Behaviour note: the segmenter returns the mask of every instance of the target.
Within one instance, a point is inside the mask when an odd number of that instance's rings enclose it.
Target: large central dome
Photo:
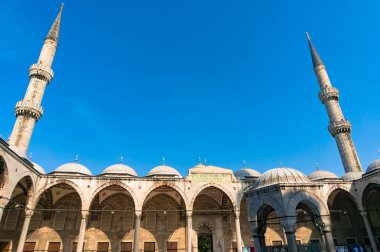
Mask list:
[[[256,182],[254,186],[254,189],[260,188],[280,183],[293,184],[300,184],[309,183],[310,181],[305,174],[292,168],[286,168],[280,167],[282,168],[277,168],[271,169],[262,174]]]

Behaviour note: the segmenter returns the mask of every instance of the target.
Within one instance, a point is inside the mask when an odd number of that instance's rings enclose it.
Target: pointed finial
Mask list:
[[[62,13],[64,5],[62,2],[60,9],[60,10],[56,18],[55,19],[53,24],[49,31],[48,35],[47,35],[46,39],[50,39],[55,41],[58,42],[59,33],[61,20]]]
[[[165,158],[165,157],[162,158],[163,164],[164,167],[166,165]]]
[[[306,31],[306,36],[309,43],[309,46],[311,54],[313,65],[314,68],[320,65],[324,65],[315,48],[308,33]]]
[[[309,35],[307,31],[306,34],[306,36],[309,42],[311,40]]]
[[[245,170],[246,166],[246,160],[243,160],[243,167]]]
[[[198,164],[201,165],[201,157],[198,157]]]
[[[207,165],[207,159],[204,159],[204,165]]]
[[[283,167],[283,163],[281,161],[280,163],[280,167],[282,168]]]
[[[120,158],[120,164],[123,164],[124,160],[124,157],[122,155]]]
[[[29,156],[29,159],[32,160],[33,153],[31,152]]]
[[[74,162],[77,163],[79,159],[79,155],[77,154],[76,154]]]
[[[316,163],[316,168],[318,172],[320,169],[320,167],[318,163]]]

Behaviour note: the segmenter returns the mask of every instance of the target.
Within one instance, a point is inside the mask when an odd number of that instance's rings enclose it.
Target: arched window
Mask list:
[[[112,221],[112,208],[109,206],[107,206],[102,209],[102,211],[100,225],[100,229],[104,231],[109,231],[111,229]]]
[[[146,212],[145,227],[147,229],[151,231],[155,231],[156,227],[156,212],[154,207],[149,207]]]
[[[16,208],[16,204],[12,204],[8,209],[7,216],[5,220],[4,227],[5,230],[15,230],[18,220],[20,212],[20,209],[18,208]]]
[[[61,206],[57,207],[54,218],[53,227],[53,229],[58,230],[64,230],[65,223],[66,217],[67,209],[65,205],[59,205]]]
[[[41,224],[42,216],[43,218],[43,206],[39,204],[35,207],[35,210],[31,218],[30,224],[29,226],[29,230],[35,230],[39,228]]]
[[[133,229],[134,221],[134,209],[131,207],[126,207],[124,213],[124,226],[123,224],[124,230],[128,231]]]
[[[175,231],[177,228],[177,221],[178,217],[177,212],[175,208],[169,208],[167,212],[167,230],[170,231]]]

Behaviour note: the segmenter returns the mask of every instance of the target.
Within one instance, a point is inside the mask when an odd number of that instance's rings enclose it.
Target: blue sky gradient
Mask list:
[[[247,165],[261,172],[282,165],[298,169],[309,175],[317,165],[341,176],[344,172],[335,142],[327,130],[328,119],[325,109],[318,99],[318,85],[314,75],[305,33],[308,31],[327,69],[333,84],[341,93],[340,103],[347,119],[351,121],[353,128],[352,136],[364,169],[372,161],[380,157],[377,152],[380,148],[380,77],[379,73],[380,1],[257,1],[247,0],[237,1],[121,0],[108,2],[89,0],[80,1],[66,0],[62,20],[59,45],[53,66],[55,76],[47,89],[42,103],[46,112],[36,126],[28,153],[33,152],[33,161],[38,163],[49,173],[63,163],[72,162],[78,153],[80,162],[96,174],[125,157],[125,162],[143,176],[165,157],[168,165],[175,167],[185,176],[188,169],[196,164],[199,156],[210,164],[237,170],[242,167],[243,160],[247,160]],[[9,137],[15,120],[14,104],[23,98],[28,82],[28,67],[36,62],[44,39],[59,9],[60,2],[50,0],[16,1],[6,0],[0,2],[0,66],[2,70],[0,100],[0,134],[5,140]]]

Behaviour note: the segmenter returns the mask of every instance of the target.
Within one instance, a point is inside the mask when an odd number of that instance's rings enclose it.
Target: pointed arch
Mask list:
[[[98,194],[98,193],[107,188],[113,186],[118,186],[125,189],[130,195],[132,197],[134,204],[135,208],[138,209],[135,207],[139,206],[139,203],[138,198],[134,191],[126,184],[120,181],[117,181],[113,180],[103,184],[97,188],[96,189],[91,195],[89,199],[90,199],[87,206],[85,207],[90,208],[91,204],[92,205],[95,198]]]
[[[228,198],[232,204],[234,209],[236,209],[236,201],[233,199],[235,199],[232,195],[226,188],[219,184],[213,183],[208,183],[198,188],[198,189],[193,195],[193,196],[190,202],[189,209],[191,209],[192,210],[194,206],[194,203],[196,199],[203,190],[209,188],[214,187],[220,190],[225,194],[226,194]]]
[[[181,189],[177,186],[171,183],[168,183],[165,182],[161,183],[154,183],[146,192],[144,196],[142,201],[142,205],[135,209],[142,209],[143,205],[147,202],[145,202],[147,198],[150,194],[151,193],[158,188],[163,187],[165,186],[170,188],[177,192],[181,197],[183,201],[185,206],[185,210],[189,210],[189,204],[188,199],[186,195],[183,191],[182,189]]]
[[[34,198],[33,205],[34,206],[38,203],[40,199],[45,192],[46,191],[58,185],[63,184],[71,186],[74,191],[79,195],[81,203],[82,209],[86,198],[82,190],[77,184],[67,179],[61,178],[63,179],[58,179],[49,185],[42,188],[36,193]]]
[[[287,203],[285,207],[286,212],[288,216],[296,216],[297,212],[297,210],[296,210],[298,206],[301,202],[308,206],[315,216],[328,215],[329,215],[328,207],[323,202],[313,195],[308,192],[304,191],[297,191],[295,194],[291,195],[290,199]]]

